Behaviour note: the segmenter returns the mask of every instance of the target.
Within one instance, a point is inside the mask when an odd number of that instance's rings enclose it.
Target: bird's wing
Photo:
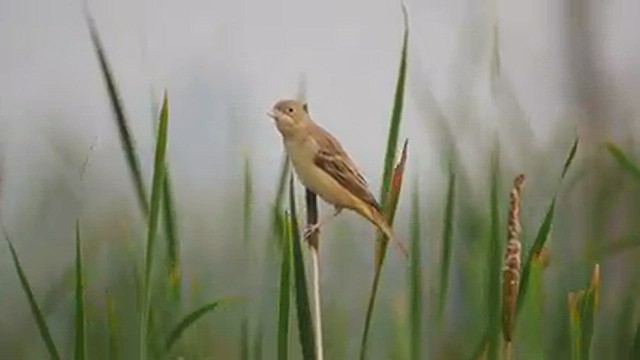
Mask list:
[[[358,198],[373,206],[379,211],[380,207],[375,198],[370,192],[366,180],[335,138],[325,130],[318,126],[313,124],[315,128],[313,132],[313,136],[319,146],[319,149],[314,158],[314,163]]]

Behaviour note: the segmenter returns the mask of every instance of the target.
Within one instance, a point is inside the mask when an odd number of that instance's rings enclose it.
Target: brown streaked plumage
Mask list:
[[[294,100],[281,100],[275,104],[270,115],[275,121],[276,126],[282,136],[284,145],[298,177],[303,185],[334,206],[336,210],[335,215],[345,208],[355,211],[375,225],[406,255],[406,249],[394,236],[392,231],[381,212],[379,204],[368,189],[368,184],[352,160],[339,143],[332,135],[314,122],[311,118],[306,103]],[[309,231],[316,231],[323,222],[322,220]]]

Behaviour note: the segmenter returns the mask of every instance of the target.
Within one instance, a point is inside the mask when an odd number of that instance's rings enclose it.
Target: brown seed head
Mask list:
[[[522,250],[519,236],[521,231],[520,214],[520,208],[521,192],[524,185],[525,178],[523,174],[516,176],[510,195],[507,236],[507,244],[504,258],[503,275],[503,289],[502,310],[503,332],[504,338],[506,342],[511,342],[513,336],[513,332],[520,280],[521,262],[521,256]]]

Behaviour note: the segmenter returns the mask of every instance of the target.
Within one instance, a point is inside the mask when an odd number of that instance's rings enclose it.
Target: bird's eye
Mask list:
[[[294,109],[290,107],[291,108],[289,108],[286,110],[290,113],[293,113],[294,111]]]

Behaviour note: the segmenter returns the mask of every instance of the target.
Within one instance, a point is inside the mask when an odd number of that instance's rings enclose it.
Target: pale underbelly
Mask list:
[[[309,189],[321,197],[325,201],[335,206],[349,208],[353,209],[357,206],[359,202],[352,193],[347,190],[323,170],[314,164],[312,158],[307,158],[304,153],[295,155],[290,151],[289,153],[293,166],[298,177],[305,187]]]

